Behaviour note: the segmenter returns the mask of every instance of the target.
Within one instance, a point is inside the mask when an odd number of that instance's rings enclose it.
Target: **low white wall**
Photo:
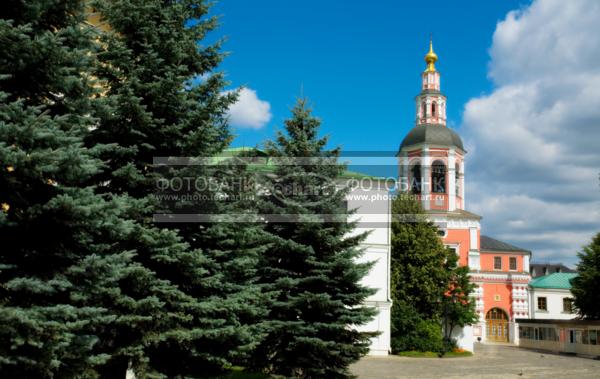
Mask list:
[[[515,322],[510,322],[509,325],[509,341],[515,345],[519,345],[519,324]]]
[[[473,334],[473,326],[468,325],[463,328],[455,328],[452,334],[452,338],[456,339],[458,347],[465,350],[472,352],[474,351],[474,344],[475,338]]]
[[[391,302],[377,302],[367,301],[365,305],[375,308],[378,312],[374,319],[368,323],[357,327],[356,330],[363,332],[379,332],[379,335],[371,338],[371,342],[369,355],[388,355],[391,349]]]
[[[562,349],[560,341],[543,341],[528,339],[520,339],[519,346],[521,347],[535,349],[545,350],[553,352],[560,352]]]

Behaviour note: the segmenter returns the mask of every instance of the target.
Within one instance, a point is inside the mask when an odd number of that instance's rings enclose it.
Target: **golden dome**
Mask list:
[[[431,72],[435,71],[435,62],[436,62],[438,58],[434,51],[433,50],[432,40],[430,40],[430,47],[429,52],[425,55],[425,60],[427,64],[426,72]]]

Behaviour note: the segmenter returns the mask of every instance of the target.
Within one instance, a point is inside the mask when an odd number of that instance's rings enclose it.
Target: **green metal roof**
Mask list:
[[[575,273],[554,273],[549,275],[538,277],[530,281],[529,285],[534,288],[540,288],[563,289],[571,289],[571,285],[570,280],[574,278],[579,274]]]

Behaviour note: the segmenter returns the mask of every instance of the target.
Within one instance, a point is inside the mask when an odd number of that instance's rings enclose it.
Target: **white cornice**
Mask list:
[[[464,219],[459,219],[446,216],[437,216],[439,215],[431,216],[427,215],[428,219],[435,223],[443,223],[446,225],[446,229],[468,229],[473,227],[480,229],[480,223],[478,220]]]
[[[501,282],[510,281],[514,281],[528,283],[531,278],[530,274],[518,274],[506,272],[500,272],[496,273],[490,272],[470,272],[469,275],[472,279],[472,281],[503,281]]]
[[[437,149],[448,150],[450,146],[446,145],[441,145],[425,143],[420,143],[416,144],[404,147],[401,151],[405,151],[409,154],[416,151],[422,150],[426,148],[432,148]],[[464,151],[457,147],[455,147],[457,155],[461,157],[461,158],[465,155]]]

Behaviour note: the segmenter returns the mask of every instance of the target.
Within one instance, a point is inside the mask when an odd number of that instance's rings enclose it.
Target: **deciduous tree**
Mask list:
[[[474,302],[471,294],[475,288],[475,284],[470,281],[469,275],[469,266],[458,266],[458,257],[453,251],[449,251],[448,258],[445,265],[448,273],[448,280],[447,287],[442,302],[444,340],[446,341],[447,345],[452,345],[452,335],[457,327],[461,328],[474,323],[478,320]]]
[[[393,220],[392,224],[391,257],[391,287],[393,303],[392,310],[392,349],[396,352],[407,350],[428,350],[443,353],[451,344],[452,331],[457,327],[462,327],[476,321],[474,305],[470,300],[470,294],[473,288],[468,276],[469,267],[461,267],[457,265],[458,258],[454,252],[444,246],[438,233],[438,228],[428,220],[419,203],[411,194],[402,193],[397,196],[392,205]]]

